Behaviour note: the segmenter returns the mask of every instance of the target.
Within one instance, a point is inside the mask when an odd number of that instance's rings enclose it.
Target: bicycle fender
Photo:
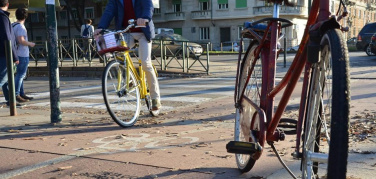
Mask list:
[[[335,15],[331,16],[328,20],[324,21],[323,22],[320,26],[319,28],[321,36],[322,37],[328,30],[333,29],[340,29],[340,25],[336,19]]]
[[[313,26],[312,27],[309,32],[309,39],[307,51],[308,58],[308,62],[315,63],[319,62],[320,49],[320,43],[321,39],[326,32],[331,29],[339,29],[340,25],[336,19],[335,16],[331,16],[328,20],[324,21],[318,23]]]

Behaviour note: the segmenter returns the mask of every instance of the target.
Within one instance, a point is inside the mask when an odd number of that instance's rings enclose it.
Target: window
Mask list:
[[[177,34],[182,35],[182,28],[172,28],[174,29],[174,33]]]
[[[218,0],[218,9],[228,9],[228,0]]]
[[[200,40],[209,40],[210,38],[209,27],[201,27],[200,30]]]
[[[361,18],[361,10],[359,10],[358,15],[359,18]]]
[[[161,9],[159,8],[154,8],[154,14],[161,14]]]
[[[238,39],[241,39],[242,34],[240,33],[243,31],[244,27],[242,26],[238,26]]]
[[[206,10],[210,10],[209,1],[207,0],[199,0],[199,2],[200,10],[205,11]]]
[[[246,8],[247,6],[247,0],[236,0],[236,8]]]
[[[94,17],[94,8],[92,7],[87,7],[89,8],[85,8],[85,12],[84,17],[86,19],[93,19]]]
[[[181,12],[182,11],[181,4],[181,0],[173,0],[173,4],[174,12]]]
[[[76,9],[72,9],[72,13],[69,15],[71,15],[71,19],[70,17],[71,21],[73,19],[78,19],[78,13]]]

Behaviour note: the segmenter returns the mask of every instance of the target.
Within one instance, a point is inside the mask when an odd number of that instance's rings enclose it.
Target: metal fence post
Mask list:
[[[207,57],[207,74],[209,74],[209,51],[207,50],[207,55],[206,53]],[[209,48],[209,42],[207,45],[207,49]]]
[[[62,68],[63,64],[63,56],[62,41],[60,40],[58,40],[58,48],[59,52],[58,55],[59,53],[58,60],[60,61],[60,65]]]
[[[167,70],[166,58],[167,54],[167,49],[166,44],[165,46],[163,42],[163,50],[164,48],[163,57],[164,62],[165,60],[164,70]]]
[[[186,42],[183,42],[182,45],[182,53],[183,67],[183,72],[187,72],[185,70],[185,66],[186,52]]]
[[[75,40],[73,39],[71,40],[71,44],[72,48],[71,46],[72,50],[73,62],[73,66],[75,66],[76,62],[75,47]]]
[[[92,54],[91,50],[91,46],[92,42],[93,42],[91,38],[89,38],[88,41],[88,55],[89,67],[93,66],[92,65],[92,61],[91,52]]]
[[[12,45],[10,40],[3,42],[5,43],[6,53],[7,74],[8,76],[9,102],[10,114],[11,116],[15,116],[17,115],[16,106],[16,102],[14,81],[13,62]]]
[[[165,69],[163,67],[164,62],[163,64],[163,50],[162,46],[163,48],[163,43],[161,39],[160,41],[160,52],[161,56],[160,54],[161,59],[160,57],[161,63],[161,70]]]
[[[48,49],[48,58],[50,63],[49,72],[50,72],[49,77],[50,89],[51,123],[58,123],[62,121],[60,106],[60,93],[59,72],[57,54],[58,53],[57,44],[57,27],[56,18],[55,5],[55,1],[46,1],[46,20],[47,18],[46,25],[47,29]]]

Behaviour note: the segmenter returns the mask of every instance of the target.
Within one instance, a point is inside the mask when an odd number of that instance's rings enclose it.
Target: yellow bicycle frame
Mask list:
[[[117,60],[123,61],[126,67],[126,89],[129,90],[130,75],[129,75],[131,70],[132,71],[137,81],[137,86],[139,86],[140,97],[141,99],[145,99],[146,95],[148,95],[145,78],[145,73],[142,68],[141,61],[142,60],[138,59],[139,66],[138,71],[138,73],[129,54],[129,52],[128,50],[120,53],[122,53],[121,57],[120,55],[115,55]],[[117,75],[118,73],[118,83],[117,90],[121,90],[122,73],[120,68],[119,67]],[[127,45],[125,41],[121,41],[121,45],[125,47],[127,47]],[[125,59],[123,58],[124,56],[125,58]]]

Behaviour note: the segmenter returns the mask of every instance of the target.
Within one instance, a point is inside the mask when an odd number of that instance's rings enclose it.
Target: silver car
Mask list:
[[[189,40],[185,38],[178,34],[166,33],[155,35],[157,36],[153,39],[152,52],[152,56],[156,57],[160,57],[161,55],[161,46],[160,44],[162,40],[164,46],[166,46],[166,56],[169,57],[181,57],[183,53],[182,47],[185,42],[189,50],[189,56],[195,58],[196,58],[200,57],[203,51],[203,49],[201,45],[193,42],[189,42]]]

